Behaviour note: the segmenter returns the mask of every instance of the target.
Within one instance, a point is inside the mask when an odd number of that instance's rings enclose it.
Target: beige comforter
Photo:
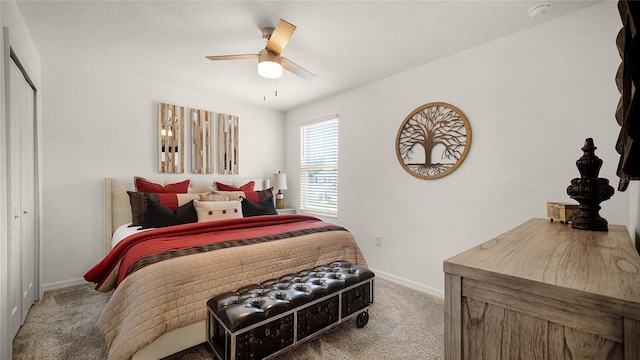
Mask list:
[[[364,258],[352,235],[346,231],[331,231],[305,235],[289,239],[219,250],[176,258],[145,267],[128,276],[116,289],[98,321],[98,326],[110,347],[108,359],[129,359],[138,351],[165,333],[206,319],[206,301],[216,294],[317,266],[327,264],[336,260],[344,260],[367,266]]]

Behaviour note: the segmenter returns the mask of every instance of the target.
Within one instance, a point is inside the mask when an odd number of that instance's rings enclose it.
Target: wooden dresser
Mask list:
[[[445,359],[547,359],[640,360],[640,259],[624,226],[610,224],[608,233],[572,229],[570,225],[553,222],[547,219],[532,219],[506,233],[444,261],[445,283]]]

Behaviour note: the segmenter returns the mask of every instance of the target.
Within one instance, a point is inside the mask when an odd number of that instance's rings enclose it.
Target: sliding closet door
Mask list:
[[[9,139],[9,162],[8,166],[10,211],[11,221],[11,233],[9,247],[9,291],[10,323],[11,337],[15,336],[35,299],[36,273],[36,238],[34,214],[35,208],[35,106],[35,92],[16,63],[12,61],[10,66],[9,113],[8,125]]]

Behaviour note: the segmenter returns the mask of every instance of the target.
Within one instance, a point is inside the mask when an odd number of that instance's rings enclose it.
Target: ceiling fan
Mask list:
[[[220,60],[227,60],[258,59],[258,72],[262,77],[274,79],[279,78],[283,75],[283,68],[305,79],[310,80],[316,77],[315,75],[288,59],[280,55],[296,28],[296,26],[284,20],[280,19],[275,28],[267,27],[262,29],[262,37],[267,42],[266,47],[255,54],[224,55],[216,56],[207,56],[206,58],[213,61]]]

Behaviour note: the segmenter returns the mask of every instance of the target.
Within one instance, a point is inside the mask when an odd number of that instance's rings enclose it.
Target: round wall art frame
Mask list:
[[[462,111],[453,105],[442,102],[433,102],[418,107],[407,116],[398,130],[396,141],[396,153],[401,166],[410,174],[421,179],[436,179],[446,176],[458,168],[467,156],[472,141],[472,133],[469,121]]]

